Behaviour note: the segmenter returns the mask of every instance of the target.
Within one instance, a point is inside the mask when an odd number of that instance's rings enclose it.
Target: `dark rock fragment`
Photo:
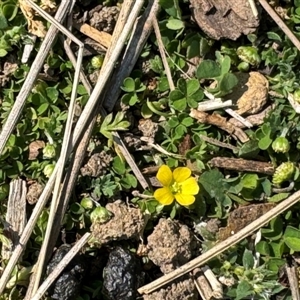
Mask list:
[[[113,300],[121,299],[124,300],[136,300],[138,295],[137,289],[143,285],[144,278],[144,274],[141,269],[141,265],[139,260],[128,250],[126,250],[120,247],[116,247],[109,255],[109,259],[107,264],[103,272],[103,288],[102,292],[108,299]]]

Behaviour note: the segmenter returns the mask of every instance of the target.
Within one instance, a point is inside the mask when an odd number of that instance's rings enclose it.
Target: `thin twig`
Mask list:
[[[300,191],[298,191],[285,200],[280,203],[275,207],[253,222],[235,234],[224,241],[217,244],[211,249],[184,265],[156,280],[151,283],[144,286],[138,289],[138,293],[142,294],[146,293],[147,294],[152,292],[179,277],[180,277],[198,267],[204,264],[236,244],[262,227],[267,223],[277,216],[283,213],[293,205],[297,203],[300,199]]]
[[[215,110],[221,108],[225,108],[233,105],[232,102],[232,100],[228,100],[223,102],[220,98],[219,102],[216,98],[215,100],[209,100],[201,102],[198,105],[197,110],[207,112],[205,111]]]
[[[259,0],[259,1],[262,6],[267,12],[271,17],[277,24],[288,37],[298,50],[300,51],[300,43],[298,39],[294,34],[283,21],[272,8],[268,3],[266,0]]]
[[[231,109],[230,108],[226,108],[225,111],[230,115],[241,123],[248,128],[252,128],[253,126],[250,122],[240,115]]]
[[[161,35],[158,22],[156,16],[154,16],[153,19],[153,26],[157,41],[160,53],[165,70],[169,85],[171,91],[175,89],[175,86],[172,77],[169,65],[168,64],[167,59],[165,53],[165,48],[163,44]]]
[[[8,117],[2,129],[0,136],[0,154],[2,153],[8,139],[18,121],[23,109],[25,102],[31,91],[36,79],[51,48],[55,40],[56,36],[58,32],[57,28],[53,25],[51,25],[31,67],[19,93],[12,108]],[[62,22],[65,18],[67,14],[70,4],[70,0],[62,0],[55,17],[58,22]]]
[[[249,3],[253,14],[256,19],[258,16],[258,12],[256,7],[255,2],[254,0],[248,0]]]
[[[134,1],[130,0],[124,0],[123,4],[122,5],[121,10],[114,29],[113,34],[111,41],[110,47],[108,49],[106,53],[100,73],[103,72],[104,68],[109,60],[111,59],[111,55],[114,49],[118,43],[120,35],[124,28],[125,24],[132,9],[134,4]]]
[[[201,268],[202,271],[204,275],[210,284],[212,290],[212,294],[213,298],[218,299],[223,299],[224,297],[222,284],[220,283],[212,271],[209,266],[205,265],[205,266]]]
[[[165,155],[179,159],[183,159],[186,158],[182,155],[169,152],[160,146],[161,145],[150,143],[149,141],[148,145],[152,147],[163,154],[165,154]]]
[[[8,227],[4,229],[5,236],[9,237],[10,242],[9,245],[2,243],[1,256],[2,260],[8,260],[12,254],[16,246],[19,242],[19,237],[22,233],[24,229],[26,222],[26,195],[27,189],[25,180],[18,178],[10,182],[8,202],[7,203],[7,210],[5,219],[8,225]]]
[[[299,280],[296,268],[297,267],[293,266],[291,267],[286,264],[285,268],[289,283],[292,297],[293,300],[300,300],[299,284]]]
[[[239,148],[223,142],[218,141],[218,140],[211,138],[208,137],[204,135],[199,135],[200,138],[205,141],[209,143],[220,147],[227,148],[233,151],[238,151],[239,149]]]
[[[116,100],[119,96],[121,91],[120,87],[122,84],[124,78],[129,76],[135,65],[146,42],[149,36],[152,31],[153,17],[158,13],[159,7],[158,0],[148,0],[148,5],[143,14],[139,19],[133,31],[125,53],[119,67],[113,75],[111,79],[112,83],[108,93],[105,96],[105,101],[104,106],[108,112],[112,111],[113,107],[115,106]]]
[[[44,294],[50,286],[60,274],[66,267],[75,256],[89,240],[91,234],[89,233],[85,233],[80,239],[70,250],[58,264],[55,268],[49,275],[43,283],[39,288],[35,294],[31,299],[32,300],[39,300]]]

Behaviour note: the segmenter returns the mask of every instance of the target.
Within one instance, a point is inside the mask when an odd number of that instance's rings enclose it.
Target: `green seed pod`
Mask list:
[[[100,206],[96,208],[95,208],[90,215],[91,222],[94,223],[104,223],[108,221],[111,218],[112,214],[111,212],[110,212],[105,208],[101,206]]]
[[[300,104],[300,89],[296,90],[295,90],[293,94],[294,101]]]
[[[293,175],[295,171],[295,167],[293,163],[291,162],[286,162],[277,167],[273,176],[273,181],[272,179],[273,184],[278,185],[279,185],[285,181],[289,180]]]
[[[46,166],[43,171],[44,175],[48,178],[50,177],[55,167],[55,166],[54,164],[50,164]]]
[[[96,55],[98,56],[94,56],[91,61],[91,64],[93,68],[97,69],[101,68],[104,60],[104,56],[102,55]]]
[[[54,157],[55,157],[56,153],[55,146],[52,144],[47,144],[43,150],[43,157],[46,159],[50,159]]]
[[[273,150],[277,153],[287,153],[290,149],[290,144],[286,137],[278,137],[273,141],[272,146]]]
[[[255,66],[259,65],[261,61],[261,59],[258,53],[256,48],[249,46],[242,46],[237,49],[237,54],[241,60]]]
[[[224,269],[228,271],[231,267],[232,266],[230,262],[229,261],[225,261],[222,266],[222,269]]]
[[[250,71],[249,70],[250,66],[249,63],[245,62],[241,62],[237,67],[239,71],[244,72]]]
[[[241,266],[239,266],[235,268],[233,272],[234,272],[235,275],[239,276],[243,276],[244,274],[245,268]]]
[[[90,198],[86,197],[87,198],[83,198],[80,203],[83,208],[88,210],[93,208],[94,204],[92,200]]]

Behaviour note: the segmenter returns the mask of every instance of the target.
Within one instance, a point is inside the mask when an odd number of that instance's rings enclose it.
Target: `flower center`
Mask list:
[[[182,185],[177,182],[174,182],[171,186],[171,192],[174,194],[181,193],[182,187],[180,186]]]

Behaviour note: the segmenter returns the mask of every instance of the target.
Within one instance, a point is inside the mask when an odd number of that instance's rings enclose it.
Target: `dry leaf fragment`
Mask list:
[[[235,40],[242,34],[248,34],[254,32],[260,23],[254,16],[248,1],[244,0],[224,0],[220,1],[214,0],[190,0],[192,15],[201,29],[207,34],[214,39],[228,38]]]
[[[215,113],[211,114],[211,115],[205,112],[196,110],[197,109],[191,109],[190,116],[194,118],[198,119],[199,122],[206,124],[214,125],[227,132],[231,135],[238,139],[242,142],[244,143],[248,141],[249,140],[248,136],[244,133],[244,131],[239,128],[236,127],[227,121],[227,119],[218,114]]]
[[[221,241],[225,240],[232,235],[236,233],[263,215],[271,209],[277,205],[273,203],[265,203],[263,204],[253,204],[245,206],[241,206],[236,209],[230,213],[228,219],[226,228],[220,228],[218,236],[218,240]]]
[[[41,38],[45,37],[46,33],[46,28],[43,22],[42,21],[37,19],[37,15],[35,11],[31,6],[27,4],[26,0],[19,0],[19,2],[20,8],[23,14],[27,21],[28,25],[28,31],[32,34],[37,36]],[[57,7],[55,1],[51,0],[41,0],[41,8],[45,10],[45,11],[49,13],[53,13],[56,9]]]
[[[39,149],[41,149],[45,147],[45,145],[44,141],[38,140],[37,141],[31,142],[29,145],[29,155],[28,159],[31,160],[35,160],[39,154]]]
[[[266,104],[268,96],[269,84],[268,80],[264,76],[258,72],[250,72],[249,77],[246,83],[247,89],[237,101],[238,110],[236,112],[241,115],[246,114],[250,115],[255,114],[262,110],[263,106]]]

